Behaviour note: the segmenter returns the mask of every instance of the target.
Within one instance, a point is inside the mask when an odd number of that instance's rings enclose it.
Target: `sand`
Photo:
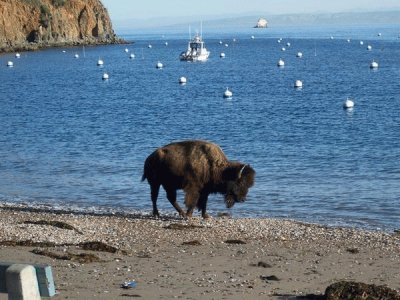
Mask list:
[[[328,285],[341,280],[354,281],[384,285],[400,291],[400,237],[398,233],[373,232],[347,228],[330,227],[279,219],[234,219],[227,217],[215,217],[205,220],[195,217],[190,220],[175,218],[155,219],[148,216],[90,215],[57,212],[33,211],[9,207],[0,207],[0,261],[36,264],[46,263],[52,266],[57,292],[53,299],[127,299],[131,298],[154,299],[300,299],[299,296],[323,294]],[[125,282],[136,281],[136,287],[127,289],[121,287]],[[84,246],[88,241],[93,248],[97,246],[97,250],[85,250]],[[6,294],[0,294],[0,299],[7,299]]]

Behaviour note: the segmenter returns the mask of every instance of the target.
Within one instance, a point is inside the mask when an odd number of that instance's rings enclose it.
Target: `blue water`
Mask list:
[[[86,211],[151,213],[151,204],[148,183],[140,181],[145,158],[158,146],[182,139],[206,139],[219,144],[229,158],[251,164],[257,173],[255,186],[251,189],[246,203],[235,205],[231,212],[234,217],[270,217],[287,218],[330,225],[340,225],[390,231],[400,227],[400,42],[396,28],[381,28],[296,31],[254,31],[218,34],[203,32],[211,56],[206,63],[179,62],[178,56],[186,47],[187,33],[169,36],[152,34],[126,36],[136,40],[136,44],[75,48],[60,48],[24,53],[17,60],[12,53],[0,57],[0,203]],[[220,194],[209,198],[210,214],[226,211]],[[160,193],[159,203],[162,213],[175,213],[164,194]],[[352,111],[343,110],[342,104],[347,97],[354,99],[356,105]],[[228,86],[234,95],[230,101],[221,97]],[[297,78],[303,81],[303,88],[297,91],[292,85]],[[180,76],[186,76],[189,82],[184,86],[177,84]],[[373,59],[379,63],[378,70],[370,70],[369,65]],[[280,57],[286,62],[284,69],[276,66]],[[133,59],[124,51],[126,47],[137,56]],[[164,64],[162,71],[155,68],[158,60]],[[102,68],[95,65],[100,57],[105,63]],[[110,80],[102,81],[103,72],[109,73]],[[14,61],[14,68],[5,67],[8,60]],[[295,58],[298,51],[303,52],[303,59]],[[227,58],[219,59],[220,52],[225,52]],[[284,39],[277,43],[277,35]],[[79,60],[73,57],[79,52]],[[360,45],[361,36],[365,45]]]

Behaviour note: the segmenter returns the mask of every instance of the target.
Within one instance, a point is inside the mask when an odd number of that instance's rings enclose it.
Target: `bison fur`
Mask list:
[[[214,193],[220,193],[224,195],[224,199],[227,207],[230,208],[237,202],[244,202],[250,187],[254,185],[255,172],[249,165],[234,161],[229,161],[219,146],[210,142],[197,140],[190,140],[172,143],[157,149],[146,158],[144,165],[144,170],[142,180],[147,179],[151,189],[151,198],[153,206],[153,215],[158,216],[157,202],[160,186],[162,186],[166,192],[168,199],[181,216],[191,217],[195,206],[201,211],[203,218],[207,218],[206,208],[209,194]],[[177,190],[183,189],[185,196],[185,204],[187,208],[186,214],[181,208],[176,200]]]

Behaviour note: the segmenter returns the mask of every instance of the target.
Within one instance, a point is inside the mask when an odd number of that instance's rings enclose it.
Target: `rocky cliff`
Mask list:
[[[24,50],[55,46],[87,44],[104,44],[119,43],[123,41],[117,38],[112,28],[112,24],[107,11],[100,0],[0,0],[0,52],[9,51]]]

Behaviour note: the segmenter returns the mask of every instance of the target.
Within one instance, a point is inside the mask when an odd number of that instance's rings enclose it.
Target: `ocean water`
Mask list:
[[[0,56],[0,204],[96,212],[151,213],[150,191],[147,182],[141,182],[144,160],[155,148],[174,141],[188,139],[205,139],[219,144],[230,159],[250,163],[257,173],[255,186],[250,190],[247,201],[236,205],[230,212],[234,217],[264,217],[287,218],[329,225],[338,225],[391,231],[400,227],[400,51],[399,28],[314,28],[307,31],[279,29],[213,33],[202,32],[211,56],[206,63],[179,62],[179,54],[186,49],[188,34],[184,32],[171,34],[132,34],[125,37],[135,40],[135,44],[73,48],[59,48],[23,53],[18,60],[12,53]],[[226,212],[221,194],[209,197],[209,213]],[[161,190],[158,203],[162,214],[175,214],[174,210]],[[355,101],[354,110],[344,110],[342,105],[348,96]],[[234,94],[232,99],[223,99],[223,93],[228,86]],[[295,80],[303,80],[303,89],[294,89]],[[177,80],[184,75],[188,81],[186,85],[180,85]],[[374,59],[380,67],[372,71],[369,66]],[[285,61],[285,68],[276,67],[280,57]],[[103,68],[95,65],[100,57],[104,62]],[[14,68],[5,67],[8,60],[14,61]],[[158,61],[163,63],[164,69],[155,69]],[[109,73],[109,80],[101,80],[104,72]],[[304,54],[302,58],[295,57],[298,50]],[[227,55],[223,60],[219,56],[221,51]],[[179,202],[183,203],[183,194],[179,193]],[[136,54],[134,59],[129,58],[130,53]]]

